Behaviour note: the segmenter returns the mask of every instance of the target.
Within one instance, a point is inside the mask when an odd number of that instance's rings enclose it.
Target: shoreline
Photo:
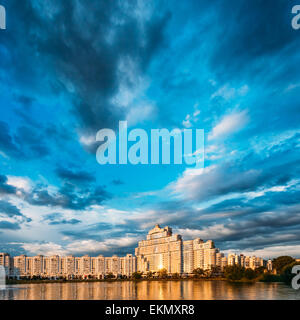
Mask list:
[[[250,280],[246,279],[236,280],[231,280],[224,278],[190,278],[168,279],[162,279],[156,278],[148,279],[143,279],[83,279],[65,280],[61,279],[57,280],[43,280],[39,279],[35,280],[8,280],[6,284],[8,285],[31,284],[41,284],[64,283],[81,283],[102,282],[106,282],[110,283],[117,282],[126,282],[131,281],[129,282],[158,281],[165,281],[163,282],[172,281],[226,281],[230,283],[254,283],[258,282],[269,283],[281,283],[281,281],[261,281],[261,279],[256,279]]]

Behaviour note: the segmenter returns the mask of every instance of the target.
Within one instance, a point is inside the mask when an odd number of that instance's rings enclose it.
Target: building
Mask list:
[[[0,266],[3,266],[5,270],[6,275],[12,274],[11,273],[13,266],[13,258],[7,253],[0,253]]]
[[[102,255],[95,257],[91,257],[87,255],[80,257],[75,257],[71,255],[63,257],[56,255],[48,257],[40,255],[33,257],[29,257],[22,255],[12,258],[8,253],[0,253],[0,265],[4,266],[7,274],[16,277],[35,277],[56,279],[61,278],[69,279],[78,278],[84,279],[93,278],[102,279],[109,275],[116,277],[130,277],[134,272],[138,271],[143,273],[152,272],[156,273],[162,269],[166,269],[169,274],[183,274],[187,275],[192,274],[194,270],[199,268],[205,271],[212,271],[215,273],[223,270],[227,265],[231,266],[238,265],[246,268],[250,268],[254,269],[264,265],[263,259],[254,256],[253,257],[230,253],[227,257],[217,248],[212,240],[203,241],[202,239],[198,238],[191,240],[183,240],[180,234],[173,234],[172,229],[168,226],[161,228],[158,224],[147,233],[146,240],[138,241],[138,246],[135,250],[135,256],[129,253],[124,257],[119,257],[115,255],[111,257],[105,257]],[[268,262],[266,265],[269,271],[273,262]]]
[[[69,256],[63,257],[56,255],[48,257],[45,257],[41,255],[33,257],[28,257],[25,255],[14,257],[11,269],[10,275],[17,277],[35,277],[56,279],[61,277],[66,279],[81,278],[85,279],[90,278],[95,278],[99,279],[103,278],[108,274],[113,274],[115,277],[124,276],[130,277],[134,271],[136,273],[136,257],[131,254],[128,254],[124,257],[115,256],[111,257],[104,257],[101,255],[97,257],[91,257],[87,255],[80,257]],[[0,265],[4,265],[5,261],[8,261],[7,254],[0,254]]]
[[[215,246],[213,241],[209,240],[205,242],[199,238],[183,241],[181,235],[173,234],[172,229],[168,227],[161,228],[158,224],[148,233],[146,240],[139,241],[138,246],[135,250],[135,254],[137,258],[137,270],[145,273],[149,271],[153,272],[157,272],[162,269],[166,269],[169,274],[178,273],[191,274],[194,269],[200,268],[205,270],[209,270],[217,266],[222,267],[222,258],[224,257]],[[226,262],[223,259],[223,264]]]
[[[168,273],[182,273],[183,269],[182,256],[182,241],[181,236],[177,234],[173,235],[172,230],[170,227],[159,228],[161,227],[157,224],[153,229],[149,231],[148,235],[146,240],[139,241],[138,246],[135,250],[135,254],[137,258],[137,270],[145,273],[149,271],[156,272],[162,269],[166,269]]]
[[[272,261],[270,258],[267,262],[267,270],[270,272],[273,270]]]

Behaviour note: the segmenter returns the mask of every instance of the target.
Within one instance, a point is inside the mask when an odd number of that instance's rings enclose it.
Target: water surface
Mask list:
[[[131,281],[99,282],[61,283],[29,284],[9,286],[4,290],[0,290],[0,300],[124,300],[153,300],[181,300],[185,299],[192,300],[222,300],[235,299],[240,300],[255,299],[257,300],[300,299],[300,290],[294,290],[290,286],[280,283],[230,283],[225,281],[187,280],[179,281],[145,281],[135,282]]]

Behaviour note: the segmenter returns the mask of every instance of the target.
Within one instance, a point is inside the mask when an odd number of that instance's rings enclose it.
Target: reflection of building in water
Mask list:
[[[199,238],[192,240],[183,240],[180,234],[173,234],[172,230],[169,226],[161,228],[158,224],[154,228],[149,231],[146,240],[138,241],[138,246],[135,250],[135,256],[128,254],[124,257],[113,256],[108,258],[101,255],[95,257],[91,257],[87,255],[80,257],[69,256],[61,257],[57,255],[46,257],[40,255],[33,257],[28,257],[24,255],[12,258],[7,253],[0,253],[0,265],[4,266],[7,271],[11,276],[32,277],[36,276],[41,277],[53,278],[62,277],[71,279],[75,277],[86,278],[102,278],[106,275],[111,274],[115,276],[131,276],[134,272],[139,271],[145,273],[150,272],[156,272],[162,269],[166,269],[169,274],[190,274],[196,269],[211,270],[215,271],[222,270],[227,266],[239,265],[246,268],[256,268],[267,265],[262,258],[233,254],[229,254],[228,258],[216,248],[213,241],[209,240],[205,242]],[[272,263],[270,260],[268,264],[268,269],[272,271]]]

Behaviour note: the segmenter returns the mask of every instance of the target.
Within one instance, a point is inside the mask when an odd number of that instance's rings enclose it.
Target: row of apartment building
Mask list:
[[[180,234],[173,235],[171,227],[166,227],[162,228],[157,224],[148,234],[146,240],[143,240],[138,243],[138,248],[135,249],[135,255],[137,258],[137,270],[144,272],[150,271],[155,272],[160,269],[166,269],[170,273],[188,274],[192,273],[194,269],[200,268],[204,270],[210,270],[218,266],[222,270],[228,265],[239,265],[248,268],[254,269],[266,265],[263,259],[255,256],[251,257],[242,255],[230,254],[226,257],[215,245],[213,241],[209,240],[205,242],[199,238],[192,240],[183,240]]]
[[[136,271],[136,258],[132,254],[128,254],[124,257],[113,256],[111,257],[105,257],[101,255],[97,257],[91,257],[86,255],[81,257],[77,257],[71,256],[61,257],[57,255],[47,257],[40,255],[34,257],[30,257],[23,255],[15,257],[11,257],[5,253],[0,253],[0,265],[4,266],[7,274],[13,277],[29,277],[56,278],[60,277],[69,278],[74,278],[78,277],[83,278],[93,277],[101,279],[108,274],[112,274],[116,276],[122,275],[129,276]]]
[[[137,271],[144,273],[151,272],[156,272],[162,269],[166,269],[169,274],[191,274],[194,269],[200,268],[204,270],[211,270],[217,266],[221,271],[228,265],[238,265],[248,268],[254,269],[266,265],[263,259],[256,257],[250,257],[242,255],[230,254],[226,257],[215,245],[213,241],[209,240],[205,242],[199,238],[184,241],[180,234],[173,234],[172,229],[168,227],[161,228],[158,224],[148,234],[145,240],[139,241],[138,246],[135,250],[135,256],[128,254],[124,257],[113,256],[111,257],[105,257],[101,255],[97,257],[88,257],[90,256],[76,257],[72,256],[60,257],[56,255],[49,257],[45,257],[41,255],[30,257],[23,255],[16,257],[10,257],[8,254],[0,253],[0,264],[5,267],[6,273],[14,277],[31,277],[35,276],[51,278],[62,277],[69,278],[78,277],[85,278],[89,277],[104,278],[104,276],[111,273],[115,276],[130,276]],[[269,271],[272,267],[269,260],[268,265]]]

